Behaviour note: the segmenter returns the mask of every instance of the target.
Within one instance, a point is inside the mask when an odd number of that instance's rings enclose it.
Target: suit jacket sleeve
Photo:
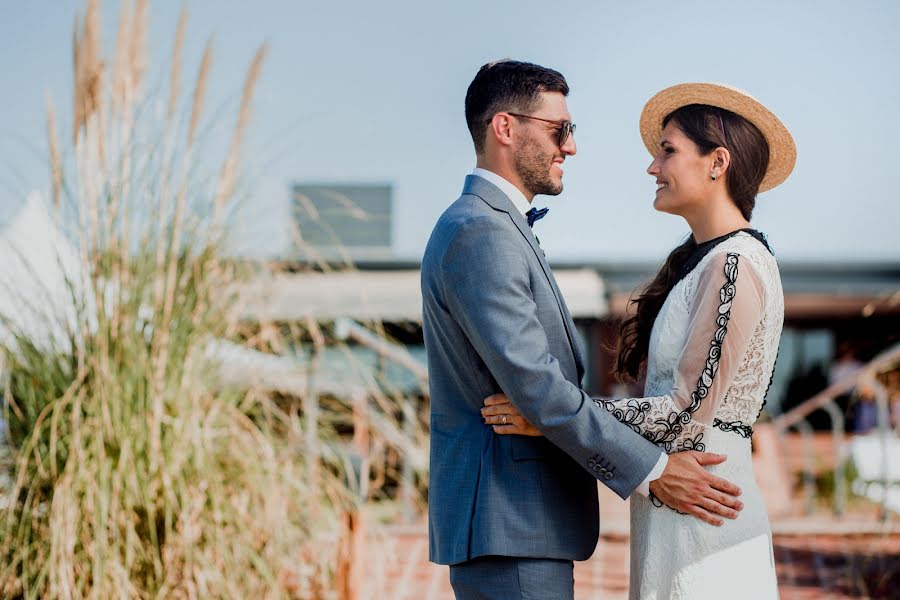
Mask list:
[[[457,229],[441,261],[443,293],[449,309],[505,394],[524,416],[550,440],[621,497],[626,498],[653,468],[660,456],[661,450],[618,421],[577,386],[566,380],[555,357],[550,354],[547,334],[539,321],[530,283],[531,275],[518,231],[490,217],[473,217]]]

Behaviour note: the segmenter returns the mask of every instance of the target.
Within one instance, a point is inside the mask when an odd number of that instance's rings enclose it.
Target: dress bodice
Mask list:
[[[650,339],[644,397],[600,401],[620,420],[667,451],[703,450],[705,432],[711,427],[749,437],[762,408],[771,381],[783,324],[784,304],[779,270],[774,257],[765,245],[747,233],[740,232],[716,245],[672,288],[655,320]]]

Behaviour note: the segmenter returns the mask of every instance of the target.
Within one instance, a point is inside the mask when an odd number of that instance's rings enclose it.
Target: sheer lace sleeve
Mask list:
[[[742,261],[739,254],[722,252],[711,257],[699,275],[694,301],[688,317],[687,335],[675,370],[673,386],[670,393],[661,396],[613,400],[599,399],[595,401],[634,430],[669,453],[687,450],[704,450],[703,434],[710,425],[733,380],[753,334],[761,318],[764,304],[764,290],[760,278],[747,260]]]

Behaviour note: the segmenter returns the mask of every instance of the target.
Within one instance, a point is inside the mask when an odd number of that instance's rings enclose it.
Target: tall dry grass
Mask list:
[[[54,218],[76,241],[82,271],[67,274],[68,301],[76,318],[48,312],[45,317],[60,333],[59,338],[38,340],[11,319],[0,319],[9,335],[2,350],[5,407],[12,453],[7,466],[14,482],[0,513],[0,596],[7,598],[328,598],[349,593],[334,580],[349,568],[347,516],[361,497],[341,436],[361,406],[336,401],[320,410],[317,397],[303,398],[301,407],[260,387],[223,387],[209,349],[210,339],[231,339],[248,347],[289,350],[291,339],[248,340],[230,292],[243,276],[240,266],[223,258],[228,209],[233,202],[254,90],[264,63],[265,47],[259,49],[249,67],[229,148],[216,175],[208,178],[197,166],[210,155],[201,143],[207,84],[214,56],[211,42],[203,53],[187,112],[178,108],[186,14],[181,15],[174,38],[168,96],[164,104],[146,95],[148,2],[122,3],[114,56],[107,62],[101,53],[99,1],[89,0],[73,34],[74,80],[72,144],[61,145],[55,109],[48,103],[48,143]],[[373,442],[387,456],[403,435],[392,395],[377,393],[370,417]],[[310,336],[321,342],[318,324],[313,322],[286,338]]]

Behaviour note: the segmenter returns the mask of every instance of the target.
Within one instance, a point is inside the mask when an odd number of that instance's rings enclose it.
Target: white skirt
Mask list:
[[[721,527],[712,526],[694,517],[680,514],[665,506],[657,507],[647,498],[634,493],[631,498],[631,538],[630,599],[635,600],[772,600],[778,598],[777,584],[770,526],[762,496],[753,476],[749,438],[711,428],[704,437],[707,451],[728,455],[726,462],[709,468],[710,472],[739,486],[744,507],[736,520],[727,519]]]

